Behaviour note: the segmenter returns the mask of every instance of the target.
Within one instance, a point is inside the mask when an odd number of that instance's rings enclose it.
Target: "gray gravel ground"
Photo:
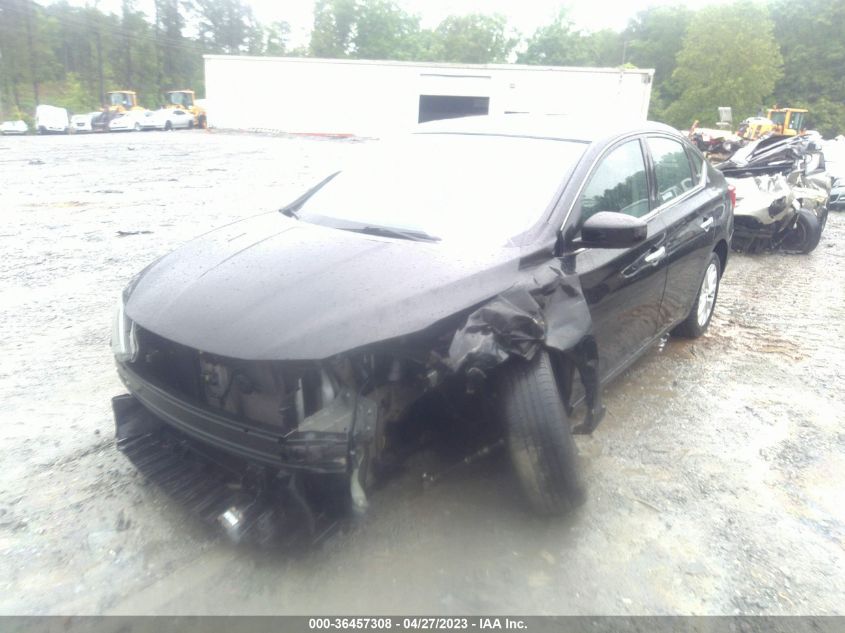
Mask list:
[[[593,436],[577,438],[590,494],[587,505],[566,519],[542,520],[525,513],[503,458],[492,458],[457,472],[435,488],[423,492],[413,466],[374,497],[372,510],[362,521],[315,550],[291,555],[235,547],[204,527],[140,477],[113,447],[109,397],[123,391],[114,371],[108,344],[112,309],[126,280],[150,261],[205,230],[279,205],[339,161],[353,158],[362,145],[353,142],[193,132],[0,139],[0,400],[3,406],[0,449],[0,613],[99,614],[154,613],[205,614],[275,613],[808,614],[842,614],[845,603],[845,368],[845,216],[832,214],[820,247],[809,256],[732,256],[709,334],[694,342],[672,340],[650,352],[608,390],[608,416]]]

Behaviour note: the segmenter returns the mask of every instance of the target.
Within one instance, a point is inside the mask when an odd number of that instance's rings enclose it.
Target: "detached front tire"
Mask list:
[[[721,261],[714,251],[710,256],[696,299],[689,314],[683,322],[672,331],[672,335],[688,338],[698,338],[705,333],[709,325],[716,303],[721,276]]]
[[[802,208],[798,210],[795,225],[785,237],[781,245],[783,250],[803,254],[807,254],[813,251],[819,244],[824,225],[820,218],[812,211],[808,209]],[[826,222],[826,214],[824,218]]]
[[[583,503],[585,495],[578,471],[576,449],[565,409],[561,399],[550,358],[546,350],[540,350],[531,361],[515,360],[499,372],[496,384],[500,402],[500,412],[506,431],[508,450],[517,477],[533,510],[543,515],[560,515]]]

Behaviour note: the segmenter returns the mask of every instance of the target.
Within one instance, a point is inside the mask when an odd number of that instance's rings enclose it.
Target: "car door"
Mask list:
[[[576,229],[591,215],[600,211],[613,211],[639,217],[647,223],[648,231],[646,240],[634,247],[621,249],[579,248],[570,249],[567,254],[569,262],[578,276],[591,313],[594,335],[598,347],[601,379],[607,379],[616,373],[656,336],[660,319],[660,307],[666,279],[665,254],[665,229],[658,214],[653,212],[646,158],[642,139],[634,138],[617,144],[604,154],[591,172],[570,216],[570,222],[577,222]]]
[[[680,140],[661,135],[648,135],[646,142],[655,178],[657,212],[666,228],[666,237],[665,241],[667,276],[661,311],[661,328],[666,328],[686,318],[694,302],[715,237],[715,217],[718,213],[719,198],[706,190],[704,183],[703,163],[691,162],[691,148],[687,148]]]

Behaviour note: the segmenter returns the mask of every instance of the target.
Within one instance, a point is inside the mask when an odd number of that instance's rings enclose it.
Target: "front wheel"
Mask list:
[[[134,127],[134,131],[139,132],[141,131],[141,127],[140,123],[135,123]]]
[[[711,320],[717,298],[721,274],[721,261],[714,251],[710,256],[695,302],[685,320],[672,331],[673,335],[689,338],[698,338],[705,333]]]
[[[548,352],[540,350],[530,362],[517,359],[501,369],[497,378],[496,390],[501,403],[500,411],[506,431],[508,448],[515,473],[533,510],[543,515],[560,515],[581,504],[586,496],[578,473],[576,448]]]
[[[815,249],[818,245],[822,234],[823,226],[819,219],[814,212],[807,209],[802,208],[797,211],[796,223],[783,240],[781,244],[782,248],[787,251],[805,254],[809,253]]]

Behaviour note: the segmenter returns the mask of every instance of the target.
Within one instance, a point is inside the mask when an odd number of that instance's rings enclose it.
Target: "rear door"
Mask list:
[[[660,319],[661,328],[665,328],[684,319],[689,312],[695,299],[705,267],[713,247],[718,200],[712,200],[705,187],[702,162],[695,161],[700,155],[684,145],[681,141],[667,136],[649,135],[646,142],[655,177],[657,214],[662,220],[666,228],[665,248],[666,252],[667,278]]]
[[[599,160],[589,176],[572,212],[579,226],[591,215],[600,211],[612,211],[642,218],[648,224],[648,236],[644,242],[632,248],[620,249],[604,249],[582,248],[567,254],[581,283],[592,316],[594,336],[598,345],[601,378],[606,379],[613,375],[655,337],[660,323],[660,307],[666,279],[666,270],[664,261],[666,232],[659,215],[653,212],[643,141],[637,137],[618,143]]]

